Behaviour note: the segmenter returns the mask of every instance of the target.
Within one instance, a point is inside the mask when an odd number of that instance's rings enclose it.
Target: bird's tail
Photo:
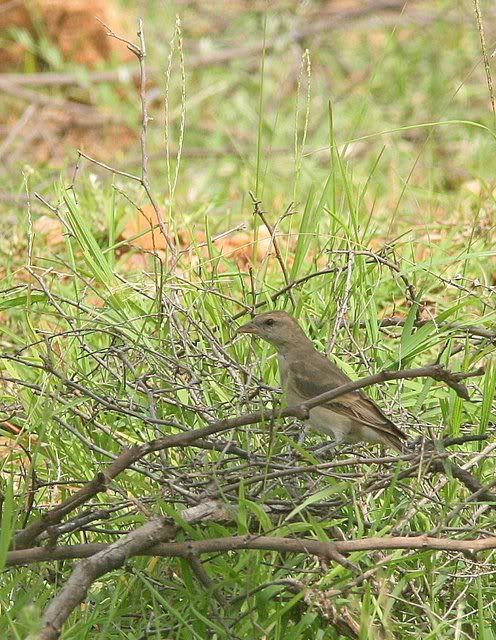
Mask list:
[[[384,444],[394,449],[401,454],[408,452],[408,448],[404,434],[399,435],[395,433],[384,433],[382,435],[384,440]]]

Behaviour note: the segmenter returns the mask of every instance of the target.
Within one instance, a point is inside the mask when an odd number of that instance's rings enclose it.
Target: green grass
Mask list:
[[[487,365],[486,375],[469,383],[473,402],[463,402],[447,386],[425,379],[389,383],[368,391],[413,438],[430,432],[437,437],[488,432],[488,443],[469,443],[454,449],[459,464],[472,460],[494,440],[496,371],[493,340],[468,338],[463,326],[494,327],[494,131],[475,23],[466,27],[467,13],[457,7],[454,22],[441,16],[423,28],[412,23],[397,28],[357,26],[307,43],[311,65],[295,46],[227,65],[188,70],[188,50],[185,46],[186,85],[174,57],[167,86],[171,158],[164,160],[163,103],[150,105],[150,184],[175,233],[186,229],[205,232],[207,248],[194,247],[195,261],[184,255],[173,272],[163,258],[146,255],[146,267],[130,272],[120,233],[146,199],[138,185],[84,163],[71,193],[71,168],[52,181],[49,167],[33,163],[28,184],[55,205],[66,229],[64,245],[51,248],[36,234],[29,274],[26,214],[21,208],[0,244],[1,374],[6,380],[0,392],[3,419],[16,429],[1,431],[0,468],[2,503],[0,565],[14,530],[24,527],[33,481],[38,483],[29,517],[34,518],[94,477],[123,447],[205,424],[205,420],[232,416],[278,400],[277,362],[270,346],[235,337],[233,316],[255,300],[274,307],[270,297],[286,284],[276,259],[266,259],[256,233],[254,255],[263,256],[250,273],[213,242],[213,236],[241,222],[260,230],[248,193],[254,192],[281,236],[283,256],[292,282],[331,266],[336,272],[316,275],[291,291],[277,298],[275,306],[293,311],[321,351],[333,344],[331,357],[353,378],[391,368],[420,366],[438,359],[455,372]],[[231,603],[224,607],[196,577],[188,561],[138,558],[94,584],[85,606],[75,610],[64,629],[63,638],[248,638],[337,640],[344,637],[417,639],[492,638],[496,635],[494,551],[474,556],[428,551],[359,552],[349,557],[369,578],[363,582],[336,562],[325,565],[308,556],[246,550],[202,557],[211,581]],[[178,539],[201,539],[250,533],[327,540],[428,532],[447,537],[475,537],[494,532],[493,510],[471,503],[456,511],[469,492],[454,479],[422,473],[401,479],[406,462],[339,467],[329,472],[270,477],[275,469],[318,462],[309,447],[322,439],[309,433],[303,447],[296,444],[298,429],[290,422],[246,427],[220,437],[251,453],[249,461],[218,451],[190,448],[151,456],[120,476],[88,506],[109,512],[86,530],[62,534],[57,543],[109,542],[157,514],[177,515],[188,504],[183,491],[198,495],[214,487],[233,513],[232,521],[184,525]],[[0,637],[26,638],[37,629],[40,613],[70,575],[71,561],[3,570],[0,585]],[[268,42],[290,27],[295,7],[279,11],[241,13],[213,41],[239,37]],[[145,22],[150,67],[166,64],[175,17],[152,5]],[[139,100],[134,88],[104,87],[90,90],[97,104],[139,121]],[[495,478],[492,450],[471,469],[483,483]],[[415,327],[415,307],[409,304],[405,278],[426,306],[424,326]],[[191,7],[180,8],[183,36],[193,38],[195,15]],[[377,447],[341,450],[337,459],[382,454]],[[115,166],[139,174],[139,159],[116,155]],[[404,326],[381,330],[378,321],[394,313],[404,315]],[[23,193],[22,175],[13,170],[6,181],[13,192]],[[198,146],[213,154],[206,158],[188,157],[187,150]],[[33,201],[33,215],[51,213]],[[344,312],[345,326],[336,329],[335,318]],[[392,269],[372,257],[370,251],[397,267]],[[348,616],[356,631],[342,631]],[[278,221],[293,201],[294,213]]]

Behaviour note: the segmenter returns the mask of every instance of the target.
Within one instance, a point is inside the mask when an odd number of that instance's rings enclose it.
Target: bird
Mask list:
[[[295,318],[285,311],[270,311],[256,315],[251,321],[236,329],[238,334],[252,334],[271,344],[277,351],[281,385],[286,396],[286,401],[289,406],[294,406],[350,382],[350,378],[344,373],[323,354],[316,349]],[[339,396],[335,399],[311,409],[306,423],[312,428],[334,439],[333,446],[343,443],[355,444],[361,442],[384,445],[404,453],[404,442],[408,436],[389,419],[375,402],[362,389]]]

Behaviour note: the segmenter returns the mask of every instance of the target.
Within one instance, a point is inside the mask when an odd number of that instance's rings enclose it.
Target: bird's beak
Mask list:
[[[244,334],[242,333],[251,334],[257,334],[257,328],[255,324],[252,322],[250,322],[244,325],[243,325],[237,329],[236,334]]]

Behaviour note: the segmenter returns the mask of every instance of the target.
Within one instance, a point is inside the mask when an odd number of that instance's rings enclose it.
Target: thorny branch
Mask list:
[[[387,371],[355,381],[311,400],[297,407],[289,407],[283,411],[265,409],[222,420],[211,419],[208,411],[199,411],[198,416],[207,421],[206,426],[192,430],[177,420],[161,420],[152,412],[145,412],[139,406],[130,407],[105,395],[102,391],[88,388],[79,380],[60,371],[51,357],[43,357],[36,362],[17,356],[24,366],[33,366],[53,377],[69,392],[88,399],[92,406],[102,411],[123,415],[154,427],[158,424],[185,430],[124,449],[89,482],[56,507],[30,523],[16,535],[14,551],[9,552],[7,561],[11,566],[61,557],[87,559],[79,563],[65,585],[47,608],[44,615],[44,626],[38,637],[43,640],[57,638],[66,618],[85,597],[92,583],[102,575],[121,566],[133,555],[152,554],[167,557],[186,557],[192,564],[199,581],[206,585],[209,578],[198,558],[208,551],[255,549],[315,555],[327,562],[336,561],[354,575],[362,575],[359,568],[342,554],[361,548],[367,541],[340,541],[336,543],[318,543],[301,539],[249,536],[181,543],[162,543],[164,539],[173,539],[176,530],[165,520],[153,520],[123,536],[110,546],[97,544],[52,546],[58,537],[80,530],[91,531],[97,521],[106,519],[105,510],[90,509],[61,525],[65,517],[100,493],[112,487],[112,483],[119,474],[135,465],[154,452],[175,448],[206,446],[207,437],[259,422],[267,422],[283,417],[305,417],[311,408],[347,392],[390,380],[430,377],[447,384],[463,397],[468,399],[468,392],[462,381],[481,374],[482,370],[455,374],[437,365],[402,371]],[[381,459],[342,460],[292,469],[283,459],[280,464],[276,456],[272,462],[274,471],[267,473],[267,461],[262,458],[243,452],[248,464],[259,465],[266,470],[260,477],[254,475],[244,484],[263,487],[284,477],[302,478],[306,474],[330,474],[342,466],[381,464]],[[433,549],[466,552],[493,547],[487,542],[461,540],[459,546],[445,546],[443,538],[418,538],[393,539],[400,547],[388,547],[388,539],[381,538],[377,548]],[[161,469],[163,474],[171,473],[170,487],[176,494],[196,505],[192,509],[203,509],[205,497],[211,489],[201,483],[188,489],[175,479],[176,468]],[[152,389],[146,375],[141,376],[128,355],[113,343],[107,351],[109,356],[133,374],[135,387],[148,396]],[[229,468],[218,469],[222,494],[227,498],[238,490]],[[494,497],[481,484],[475,485],[473,476],[467,473],[469,479],[459,476],[473,494],[473,499]],[[425,463],[437,471],[446,472],[446,454],[442,452],[426,458]],[[187,371],[189,362],[173,346],[174,359]],[[269,513],[277,518],[278,502],[264,500]],[[91,353],[101,367],[114,375],[107,362],[97,353]],[[412,469],[418,468],[418,454],[413,452],[401,457],[412,462]],[[214,583],[208,583],[219,602],[228,603]],[[186,341],[189,332],[176,315],[179,333]],[[339,496],[335,502],[322,503],[324,508],[338,508],[342,501]],[[397,465],[398,457],[384,458],[384,464]],[[399,477],[394,472],[381,478],[386,482]],[[46,547],[32,547],[45,539],[51,543]],[[229,357],[221,354],[222,346],[214,342],[219,357]],[[9,379],[9,384],[24,384],[19,380]],[[225,452],[231,451],[231,443],[224,447]],[[79,406],[76,410],[84,416],[84,410]]]

